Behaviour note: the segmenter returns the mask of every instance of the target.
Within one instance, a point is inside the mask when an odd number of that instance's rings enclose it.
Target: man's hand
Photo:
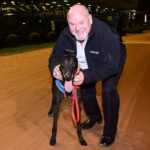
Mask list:
[[[62,75],[59,68],[60,66],[61,65],[57,65],[57,67],[56,65],[53,71],[53,75],[56,79],[61,80],[62,80]]]
[[[81,85],[82,84],[84,80],[84,76],[83,72],[79,70],[75,76],[74,80],[74,84],[77,85]]]

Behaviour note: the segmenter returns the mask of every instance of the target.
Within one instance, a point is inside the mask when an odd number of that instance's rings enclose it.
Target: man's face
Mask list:
[[[90,14],[82,14],[78,12],[74,13],[70,15],[69,15],[68,19],[68,23],[70,30],[70,32],[74,35],[77,40],[81,41],[86,39],[91,29],[92,22],[92,18]]]

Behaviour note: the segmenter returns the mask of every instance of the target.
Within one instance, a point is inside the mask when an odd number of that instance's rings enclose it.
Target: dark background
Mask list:
[[[25,0],[5,1],[1,0],[0,3],[0,48],[5,47],[12,46],[16,46],[24,44],[38,44],[52,41],[53,43],[57,38],[60,33],[67,24],[66,19],[66,14],[70,6],[78,2],[79,2],[87,6],[90,12],[93,15],[109,24],[118,34],[123,35],[129,33],[133,33],[142,32],[145,30],[150,29],[150,1],[146,0],[117,0],[113,1],[107,0],[78,0],[80,1],[72,0],[53,0],[55,1],[47,0]],[[145,13],[147,16],[147,21],[144,23],[144,19]]]

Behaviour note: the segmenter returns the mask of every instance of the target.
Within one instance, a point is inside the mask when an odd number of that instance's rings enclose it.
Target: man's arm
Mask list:
[[[105,37],[103,38],[102,45],[101,50],[102,48],[103,58],[100,58],[99,61],[98,65],[95,66],[91,68],[84,70],[83,69],[84,79],[84,83],[88,83],[95,82],[106,79],[107,78],[113,75],[117,74],[119,67],[121,47],[121,43],[120,38],[109,29],[108,30],[105,34]]]

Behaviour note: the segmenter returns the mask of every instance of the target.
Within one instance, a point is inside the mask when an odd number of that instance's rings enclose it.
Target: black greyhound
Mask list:
[[[50,145],[55,145],[56,143],[57,126],[59,107],[61,102],[64,96],[65,95],[70,98],[72,97],[69,95],[72,95],[73,89],[72,90],[73,86],[72,85],[74,77],[77,72],[78,67],[78,63],[77,59],[75,55],[70,53],[68,53],[63,55],[60,61],[60,70],[62,74],[63,80],[62,82],[61,82],[57,80],[53,83],[53,88],[52,92],[53,96],[52,103],[50,110],[48,114],[49,116],[51,115],[53,116],[53,120],[52,135],[50,141]],[[81,145],[86,146],[87,144],[82,135],[82,133],[80,125],[80,118],[77,123],[77,133],[79,141]],[[81,101],[80,89],[79,88],[76,92],[77,97],[78,101],[78,103],[79,105]],[[77,111],[76,107],[73,107],[73,111],[75,112],[75,117],[77,117]],[[61,85],[64,84],[64,87]],[[79,111],[80,109],[80,105],[79,106]],[[79,116],[81,116],[80,113]]]

